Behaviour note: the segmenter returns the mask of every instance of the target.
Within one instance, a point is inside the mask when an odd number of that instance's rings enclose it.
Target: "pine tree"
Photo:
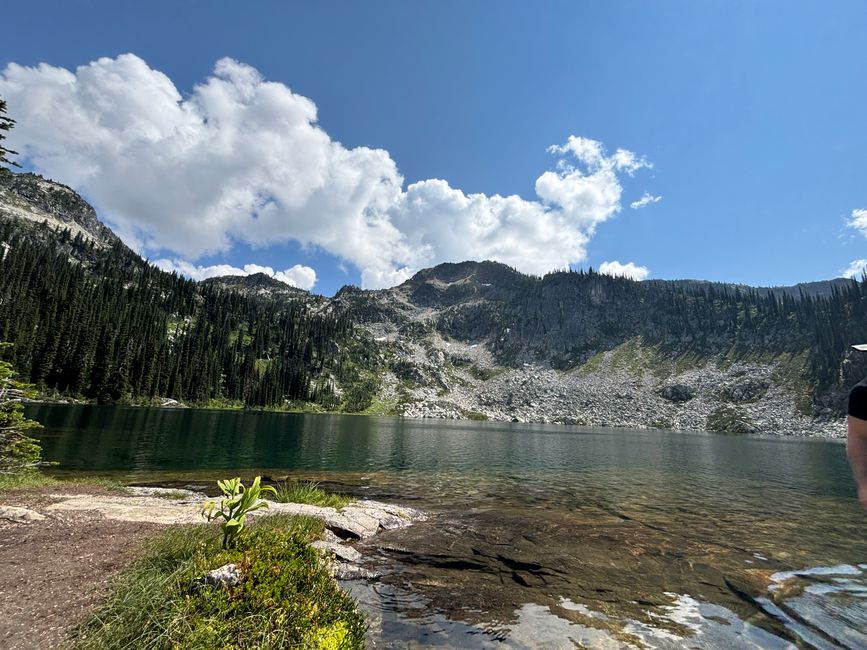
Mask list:
[[[0,165],[8,165],[16,167],[21,167],[18,163],[6,157],[11,154],[17,154],[18,152],[5,148],[1,143],[7,136],[2,132],[11,130],[14,126],[16,121],[6,115],[6,101],[0,98]]]
[[[38,427],[39,424],[24,417],[21,399],[24,395],[27,387],[16,380],[12,365],[4,360],[0,360],[0,474],[16,473],[42,465],[41,456],[41,448],[36,440],[26,435],[26,431]],[[7,343],[0,343],[0,352],[8,352],[12,346]]]

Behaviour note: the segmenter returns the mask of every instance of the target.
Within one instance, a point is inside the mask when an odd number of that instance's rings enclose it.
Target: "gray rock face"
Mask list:
[[[705,430],[708,417],[724,404],[736,404],[751,431],[777,435],[844,436],[845,428],[836,397],[825,411],[813,412],[822,395],[810,397],[802,358],[790,355],[792,339],[785,331],[775,331],[746,340],[728,330],[707,334],[689,327],[687,333],[673,334],[654,310],[666,311],[661,297],[683,289],[676,283],[618,283],[599,275],[558,274],[532,279],[500,264],[467,262],[426,269],[396,288],[373,292],[345,288],[331,302],[357,316],[386,361],[377,401],[394,414],[416,418],[473,419],[618,427]],[[732,361],[731,349],[737,339],[739,361]]]
[[[121,243],[119,238],[106,226],[98,220],[94,209],[70,188],[32,173],[0,173],[0,218],[18,218],[40,223],[46,222],[55,229],[69,230],[74,235],[79,234],[103,247]]]
[[[364,539],[372,536],[381,530],[387,530],[410,525],[414,522],[425,520],[425,515],[419,511],[409,508],[368,500],[361,500],[338,511],[333,508],[291,503],[277,503],[269,502],[269,508],[252,512],[250,516],[255,517],[267,515],[269,512],[311,516],[323,521],[327,530],[338,539]]]
[[[339,536],[348,537],[366,538],[375,535],[380,526],[378,519],[361,509],[349,507],[325,519],[325,525]]]
[[[232,563],[230,563],[208,572],[202,578],[203,583],[209,586],[220,588],[231,588],[236,586],[242,582],[244,578],[237,566]]]

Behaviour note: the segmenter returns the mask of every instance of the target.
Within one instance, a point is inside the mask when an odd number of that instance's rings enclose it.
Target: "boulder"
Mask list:
[[[363,539],[375,535],[379,528],[379,520],[367,513],[364,509],[356,507],[349,506],[325,519],[325,526],[341,537],[354,537]]]
[[[338,543],[321,540],[317,540],[310,545],[323,552],[331,554],[340,559],[349,562],[358,563],[362,558],[361,553],[354,548]]]
[[[339,580],[349,581],[354,580],[375,579],[381,577],[380,573],[354,564],[342,562],[334,562],[331,567],[332,575]]]
[[[693,388],[684,384],[673,384],[663,387],[660,391],[660,396],[669,401],[674,402],[684,402],[688,401],[694,397],[695,393]]]
[[[24,524],[44,520],[45,516],[33,510],[21,507],[7,506],[0,506],[0,518],[13,523]]]

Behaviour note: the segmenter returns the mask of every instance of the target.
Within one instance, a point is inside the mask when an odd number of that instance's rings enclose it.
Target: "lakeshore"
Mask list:
[[[121,484],[200,492],[227,475],[310,481],[357,500],[400,504],[425,513],[428,519],[407,527],[381,531],[348,544],[362,556],[357,580],[342,583],[367,617],[370,638],[380,647],[526,647],[527,639],[544,638],[552,648],[578,637],[593,647],[675,647],[687,637],[698,647],[734,647],[751,639],[765,648],[810,634],[844,635],[857,631],[865,600],[856,592],[861,576],[834,575],[827,585],[808,571],[842,566],[857,573],[867,554],[864,516],[856,499],[842,443],[830,440],[511,423],[173,409],[43,406],[35,414],[47,427],[37,432],[47,459],[62,463],[50,473],[71,480],[90,473]],[[827,592],[822,602],[799,599],[800,588],[771,590],[779,573],[790,583]],[[822,632],[795,630],[776,611],[807,618]],[[840,610],[836,621],[821,615],[829,605]]]
[[[204,492],[154,487],[131,487],[88,481],[70,484],[58,483],[40,488],[13,490],[0,497],[0,562],[3,593],[16,596],[7,611],[6,644],[15,649],[69,647],[73,642],[73,634],[86,618],[107,599],[115,578],[142,555],[146,543],[170,527],[202,526],[201,510],[208,497]],[[336,579],[343,581],[376,577],[375,573],[364,568],[362,555],[352,545],[352,541],[371,537],[382,531],[402,528],[425,519],[424,514],[411,508],[367,500],[354,502],[340,509],[295,503],[268,503],[269,507],[250,514],[256,520],[271,517],[307,518],[323,522],[324,528],[321,538],[311,543]],[[218,533],[216,525],[210,525],[214,538]]]

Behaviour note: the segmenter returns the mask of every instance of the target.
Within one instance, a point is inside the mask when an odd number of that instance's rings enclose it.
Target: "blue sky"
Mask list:
[[[867,56],[867,3],[783,2],[402,2],[286,3],[162,2],[132,3],[68,1],[15,3],[5,8],[0,66],[48,64],[72,71],[97,59],[131,53],[168,78],[185,98],[212,74],[217,61],[227,56],[316,103],[319,127],[348,150],[358,147],[385,149],[407,185],[427,179],[442,179],[465,194],[514,195],[539,203],[536,180],[559,159],[546,149],[575,135],[603,143],[608,155],[622,147],[653,165],[617,175],[620,209],[581,231],[585,240],[570,261],[584,267],[614,260],[646,267],[653,278],[694,278],[771,285],[835,277],[854,260],[867,258],[867,242],[862,230],[848,226],[854,211],[867,208]],[[316,269],[315,291],[330,294],[345,283],[361,283],[364,261],[325,235],[303,247],[288,230],[270,241],[263,233],[247,239],[235,230],[218,251],[174,250],[165,235],[151,240],[144,254],[201,265],[254,263],[284,270],[297,264]],[[109,221],[125,202],[102,196],[105,189],[62,166],[39,163],[39,149],[23,161],[81,189]],[[396,268],[411,269],[414,260],[442,261],[468,250],[437,241],[430,257],[394,255]],[[33,104],[9,101],[23,138],[34,113]],[[646,192],[662,199],[639,210],[628,207]],[[394,223],[433,218],[431,211],[391,217]],[[429,246],[430,233],[418,234],[418,246]],[[20,97],[36,95],[25,86]]]

